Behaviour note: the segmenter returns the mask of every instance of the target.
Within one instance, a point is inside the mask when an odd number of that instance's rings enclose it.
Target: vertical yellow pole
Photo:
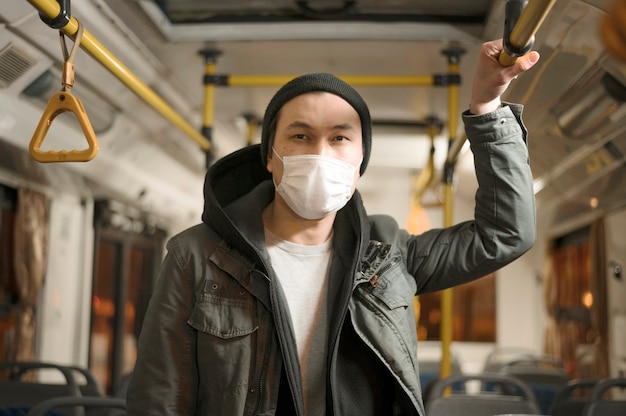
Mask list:
[[[458,85],[449,85],[449,121],[450,149],[444,170],[445,193],[444,210],[444,226],[453,225],[452,218],[453,207],[452,202],[452,187],[454,166],[465,137],[456,139],[458,110]],[[554,4],[556,0],[533,0],[523,9],[510,34],[510,42],[516,48],[527,46]],[[442,291],[441,302],[442,315],[441,324],[442,360],[439,377],[443,378],[451,375],[451,363],[450,346],[452,341],[453,327],[453,293],[452,288]],[[460,54],[464,52],[459,48],[451,48],[443,51],[443,54],[447,55],[449,60],[449,74],[458,74],[458,63]],[[499,55],[499,63],[504,66],[509,66],[515,63],[516,58],[504,52]]]
[[[247,130],[246,143],[248,146],[253,144],[253,143],[255,136],[257,125],[257,119],[255,115],[251,113],[246,113],[242,115],[246,119],[247,125]]]
[[[441,52],[448,57],[449,70],[448,72],[451,80],[457,79],[459,82],[449,82],[448,87],[448,98],[449,102],[448,117],[448,129],[450,146],[457,139],[457,135],[459,111],[459,85],[460,81],[458,64],[460,57],[465,51],[458,46],[452,46]],[[440,336],[441,340],[442,356],[440,368],[440,378],[444,378],[451,375],[451,355],[450,350],[452,341],[453,329],[453,288],[442,291],[441,296],[441,317]],[[453,225],[453,199],[452,184],[453,180],[454,164],[446,164],[444,175],[444,228]]]
[[[205,74],[203,79],[204,89],[203,121],[202,128],[202,133],[212,145],[213,127],[214,123],[215,101],[215,88],[218,81],[218,77],[216,77],[216,61],[221,52],[213,49],[203,49],[197,52],[205,58]],[[211,151],[212,147],[206,153],[206,165],[207,169],[213,162],[216,155]]]

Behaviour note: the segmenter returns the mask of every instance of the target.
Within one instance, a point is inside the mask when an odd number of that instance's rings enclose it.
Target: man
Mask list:
[[[501,41],[482,45],[469,111],[464,114],[467,134],[473,149],[479,186],[475,220],[411,236],[387,216],[368,217],[356,188],[358,178],[365,172],[371,151],[371,122],[367,105],[353,88],[330,74],[306,74],[284,85],[269,102],[264,118],[261,145],[244,148],[216,162],[206,174],[204,222],[170,239],[161,275],[152,298],[139,341],[137,363],[128,396],[128,413],[151,415],[334,415],[339,416],[424,415],[418,373],[416,328],[412,306],[413,295],[443,289],[479,278],[514,260],[531,247],[535,234],[534,199],[520,106],[502,105],[499,98],[512,79],[539,60],[535,51],[519,59],[515,66],[504,68],[497,62]]]

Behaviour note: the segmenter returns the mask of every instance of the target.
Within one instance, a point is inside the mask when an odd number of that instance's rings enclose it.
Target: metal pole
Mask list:
[[[456,140],[456,117],[458,109],[458,91],[452,85],[449,90],[449,121],[450,149],[444,170],[444,196],[444,226],[449,226],[453,224],[453,197],[452,186],[455,163],[465,140],[464,136]],[[520,49],[528,45],[533,39],[534,35],[556,0],[536,0],[529,3],[522,11],[517,22],[515,22],[509,41],[515,47]],[[445,289],[441,295],[441,307],[442,311],[441,330],[442,358],[440,372],[440,377],[445,378],[451,374],[451,363],[450,348],[452,340],[453,326],[453,289]],[[517,57],[513,57],[503,51],[500,55],[499,62],[504,66],[510,66],[514,64]],[[454,75],[458,70],[457,63],[450,59],[450,74]]]
[[[337,76],[352,86],[424,86],[443,85],[446,81],[446,75],[394,75],[390,76],[384,75],[339,75]],[[297,75],[229,75],[224,77],[224,81],[225,85],[236,87],[247,86],[281,86],[293,79]]]
[[[205,59],[205,75],[203,80],[204,88],[203,124],[201,132],[207,138],[211,146],[206,152],[206,166],[207,168],[213,163],[215,156],[212,151],[212,144],[214,120],[215,96],[215,89],[216,83],[215,74],[217,57],[222,53],[220,51],[212,49],[203,49],[198,52]]]
[[[533,37],[543,22],[556,1],[557,0],[531,0],[523,10],[520,15],[511,32],[510,38],[510,42],[514,47],[522,49],[532,41]],[[447,163],[453,163],[455,162],[466,139],[463,135],[453,145],[448,154]],[[499,63],[504,66],[512,66],[516,61],[518,57],[513,57],[504,51],[499,56]]]
[[[452,342],[453,330],[453,288],[442,290],[441,297],[441,320],[440,333],[442,354],[441,352],[440,378],[445,378],[451,375],[451,355],[450,350]],[[452,84],[448,86],[448,130],[450,146],[457,141],[457,137],[459,110],[459,91],[458,84]],[[453,202],[452,181],[454,166],[446,164],[444,178],[444,228],[453,225]],[[459,63],[461,55],[466,51],[462,48],[454,45],[441,52],[448,57],[449,74],[452,76],[459,74]]]
[[[523,10],[510,35],[510,44],[515,47],[521,49],[530,44],[534,36],[556,2],[556,0],[529,0],[527,5]],[[510,55],[505,51],[500,54],[499,59],[500,64],[504,66],[512,66],[518,58]]]

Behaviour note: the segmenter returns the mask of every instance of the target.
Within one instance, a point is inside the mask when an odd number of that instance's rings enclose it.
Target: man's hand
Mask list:
[[[505,67],[500,64],[498,58],[503,49],[503,44],[502,39],[483,43],[480,49],[477,66],[472,89],[472,97],[470,101],[470,112],[477,115],[487,113],[496,110],[501,104],[500,97],[504,92],[512,80],[522,73],[533,67],[539,59],[539,52],[532,51],[523,56],[518,58],[512,66]]]
[[[608,12],[601,21],[601,36],[607,50],[615,57],[625,62],[626,62],[626,0],[615,0]]]

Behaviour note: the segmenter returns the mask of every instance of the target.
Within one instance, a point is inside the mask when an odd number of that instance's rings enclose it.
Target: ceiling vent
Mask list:
[[[25,52],[11,43],[10,43],[0,51],[0,88],[8,88],[12,83],[18,79],[32,67],[36,64],[36,60]]]

